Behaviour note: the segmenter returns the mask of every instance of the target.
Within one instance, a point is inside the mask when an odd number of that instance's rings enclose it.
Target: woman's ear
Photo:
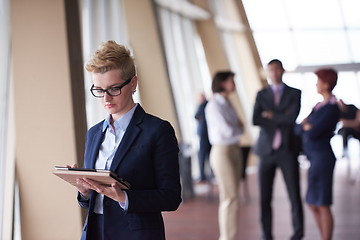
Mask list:
[[[130,85],[131,83],[131,88],[132,92],[135,92],[137,87],[138,80],[137,76],[134,76],[132,79]]]

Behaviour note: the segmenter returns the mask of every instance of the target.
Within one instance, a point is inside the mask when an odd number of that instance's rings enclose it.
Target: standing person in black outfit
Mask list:
[[[300,194],[299,173],[299,167],[297,157],[300,150],[295,148],[294,124],[300,109],[301,91],[290,87],[283,83],[282,78],[284,70],[281,60],[275,59],[269,62],[267,68],[268,75],[271,81],[271,85],[258,92],[254,108],[253,117],[253,124],[260,127],[260,134],[256,145],[254,151],[259,157],[259,176],[260,194],[261,222],[263,239],[269,240],[273,239],[272,230],[272,210],[271,206],[274,180],[276,169],[279,167],[283,175],[291,205],[292,222],[294,231],[292,240],[303,238],[303,208]]]
[[[313,214],[319,230],[322,240],[331,240],[333,235],[334,223],[331,207],[333,200],[333,176],[336,159],[330,143],[331,138],[333,137],[336,126],[340,118],[340,111],[336,97],[331,93],[336,85],[338,76],[336,70],[329,68],[323,68],[315,72],[318,78],[316,85],[318,93],[324,97],[322,101],[316,104],[309,116],[304,119],[301,124],[296,128],[297,132],[301,134],[304,152],[310,162],[310,167],[308,171],[308,184],[306,196],[306,202]]]
[[[360,140],[360,111],[355,105],[351,104],[345,104],[341,98],[338,102],[339,107],[341,112],[340,115],[340,122],[342,123],[342,127],[338,130],[338,134],[342,136],[343,140],[343,157],[349,157],[348,150],[348,141],[350,137],[354,137],[356,139]]]
[[[208,162],[211,148],[211,144],[210,144],[208,136],[207,125],[205,115],[205,108],[208,102],[204,94],[202,92],[199,96],[199,105],[197,110],[195,114],[195,119],[197,120],[198,124],[197,129],[197,133],[199,137],[199,147],[198,154],[199,166],[200,176],[199,180],[200,182],[210,180],[210,176],[206,174],[205,170],[205,166],[206,162]]]

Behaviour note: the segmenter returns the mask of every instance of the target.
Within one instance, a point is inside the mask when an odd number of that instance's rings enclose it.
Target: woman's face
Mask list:
[[[229,76],[231,77],[228,77],[226,81],[223,82],[223,85],[222,85],[226,93],[230,93],[234,91],[236,86],[234,80],[234,76]]]
[[[127,112],[134,106],[134,102],[132,98],[133,91],[137,90],[136,89],[137,83],[137,77],[135,76],[131,79],[130,83],[121,88],[121,94],[117,96],[111,96],[106,92],[104,93],[104,97],[100,98],[101,103],[107,112],[112,115],[114,122]],[[115,69],[104,73],[92,73],[92,80],[95,88],[104,90],[113,87],[118,87],[126,81],[121,78],[121,74],[120,70]]]
[[[329,92],[328,89],[329,88],[328,84],[323,81],[319,78],[318,79],[316,85],[317,91],[320,95],[321,94]]]

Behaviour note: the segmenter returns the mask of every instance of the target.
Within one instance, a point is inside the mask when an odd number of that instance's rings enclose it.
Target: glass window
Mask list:
[[[343,99],[345,103],[353,104],[360,108],[360,96],[359,71],[358,64],[353,63],[360,63],[360,23],[359,18],[360,0],[306,0],[298,1],[276,0],[243,0],[245,9],[263,65],[274,58],[282,59],[285,69],[289,71],[284,75],[284,83],[302,90],[302,104],[298,122],[306,117],[317,102],[322,100],[316,89],[316,75],[312,72],[321,66],[332,67],[338,70],[338,83],[333,92],[339,99]]]
[[[352,58],[352,62],[356,62],[359,63],[360,61],[360,30],[349,30],[348,32],[349,46],[349,50],[351,54]]]
[[[350,53],[347,39],[345,31],[339,30],[333,30],[329,31],[325,30],[318,30],[314,31],[294,31],[294,48],[296,48],[298,53],[298,65],[318,65],[350,63],[352,59]]]
[[[250,18],[251,22],[250,22],[252,29],[259,29],[257,30],[264,29],[262,30],[271,29],[274,31],[279,30],[285,30],[289,28],[287,17],[284,7],[285,7],[282,0],[274,0],[270,1],[266,0],[249,0],[247,1],[243,1],[243,3],[246,8],[246,15]],[[270,12],[269,9],[275,10]]]
[[[356,0],[341,0],[340,9],[338,10],[342,11],[345,23],[349,28],[358,28],[360,27],[359,14],[360,5],[360,1]]]
[[[286,61],[283,61],[284,67],[287,69],[294,69],[298,64],[297,54],[297,50],[293,44],[293,36],[291,32],[277,31],[271,32],[273,31],[260,31],[258,32],[254,32],[254,37],[262,63],[265,65],[272,59],[276,58],[279,59],[286,59]]]
[[[360,2],[355,0],[320,0],[314,1],[310,0],[298,1],[274,0],[265,1],[263,0],[243,0],[244,5],[249,22],[263,63],[266,63],[273,58],[278,58],[283,60],[284,66],[288,66],[291,70],[295,69],[297,65],[308,66],[314,65],[345,64],[359,61],[359,29],[360,23],[357,11],[360,7]]]
[[[349,65],[360,60],[360,33],[359,29],[360,23],[357,10],[360,9],[360,2],[356,0],[320,0],[314,1],[310,0],[298,1],[274,0],[243,0],[244,5],[246,12],[263,65],[273,58],[278,58],[283,61],[284,66],[286,70],[295,71],[298,66],[315,66],[313,67],[328,66]],[[353,69],[346,69],[354,74],[339,73],[339,78],[344,74],[353,82],[357,79],[354,73],[359,71],[356,67]],[[359,98],[359,92],[360,88],[356,85],[354,92],[350,90],[353,101],[357,102]],[[297,81],[307,82],[301,78],[306,78],[306,75],[302,74],[296,77]],[[342,95],[346,95],[345,89],[339,87],[337,94]],[[281,21],[280,28],[276,26],[278,21]],[[301,86],[297,85],[299,87],[305,88],[305,84]]]
[[[289,26],[294,29],[312,29],[343,28],[343,20],[341,11],[339,11],[339,5],[338,0],[315,0],[289,1],[283,0],[282,3],[285,7],[285,13],[288,17],[286,21],[289,22]],[[275,13],[270,10],[274,8],[266,9],[271,13]]]
[[[360,84],[360,80],[359,75],[354,72],[340,72],[338,77],[338,81],[337,85],[334,89],[334,93],[339,99],[343,99],[344,102],[353,104],[359,107],[360,109],[360,98],[358,97],[354,98],[353,96],[359,96]]]
[[[122,0],[102,1],[82,0],[80,1],[81,7],[83,52],[84,63],[87,61],[92,53],[98,46],[102,42],[112,39],[129,47],[127,33],[124,18]],[[89,73],[85,71],[85,85],[86,111],[88,126],[89,128],[101,120],[106,116],[106,111],[98,103],[98,99],[93,97],[89,90],[92,85],[91,77]],[[134,96],[135,101],[140,102],[139,95],[139,91],[137,91]]]
[[[11,221],[6,223],[6,226],[12,227],[12,219],[6,218],[3,216],[6,211],[4,204],[6,202],[12,202],[12,195],[8,195],[4,194],[6,188],[11,189],[13,186],[5,186],[5,179],[9,178],[9,173],[5,172],[7,166],[13,166],[9,162],[10,160],[13,164],[16,159],[7,159],[9,148],[11,144],[8,144],[8,130],[9,126],[8,122],[9,118],[9,101],[10,79],[9,75],[10,71],[10,27],[10,19],[9,12],[10,14],[9,1],[7,0],[0,0],[0,33],[1,31],[0,40],[0,86],[1,84],[0,93],[0,238],[2,238],[5,230],[8,234],[11,229],[3,229],[5,224],[2,220]],[[5,197],[9,198],[5,202]]]
[[[157,9],[164,46],[168,69],[169,69],[170,80],[180,126],[182,138],[182,142],[195,146],[197,145],[196,132],[196,123],[194,116],[197,105],[197,95],[201,92],[209,93],[211,81],[210,75],[206,61],[203,46],[192,20],[176,11],[176,9],[164,5],[159,0]],[[191,5],[186,4],[186,6],[191,7]],[[178,0],[177,4],[181,4]]]

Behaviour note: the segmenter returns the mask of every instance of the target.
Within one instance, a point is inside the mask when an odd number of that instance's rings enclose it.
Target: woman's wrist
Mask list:
[[[90,198],[90,190],[83,192],[81,192],[79,191],[80,194],[83,198],[88,199]]]

